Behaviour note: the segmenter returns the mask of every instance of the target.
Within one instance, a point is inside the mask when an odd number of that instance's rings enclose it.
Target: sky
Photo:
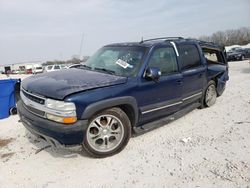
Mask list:
[[[206,1],[194,0],[110,0],[0,0],[0,64],[13,64],[23,62],[55,60],[66,60],[75,56],[79,56],[91,55],[102,46],[112,43],[121,42],[140,41],[143,36],[144,39],[151,38],[169,36],[196,37],[204,35],[209,35],[219,30],[236,29],[242,27],[250,27],[250,0],[208,0]],[[83,41],[81,49],[81,40]]]

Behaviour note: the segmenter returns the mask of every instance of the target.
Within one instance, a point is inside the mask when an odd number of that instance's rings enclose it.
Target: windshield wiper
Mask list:
[[[82,69],[86,69],[90,70],[93,69],[89,66],[85,65],[81,65],[80,68]]]
[[[101,68],[95,67],[94,70],[100,71],[110,74],[115,75],[115,71],[106,69],[105,68]]]

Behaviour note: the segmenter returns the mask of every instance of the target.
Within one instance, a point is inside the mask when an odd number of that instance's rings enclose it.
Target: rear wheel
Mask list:
[[[241,57],[242,62],[244,59],[245,61],[245,56],[243,54]]]
[[[208,86],[205,93],[204,102],[205,106],[209,107],[215,104],[217,96],[216,86],[214,81],[210,81],[208,84]]]
[[[202,109],[203,108],[213,106],[211,105],[215,104],[217,96],[216,85],[214,81],[212,79],[208,84],[206,89],[203,93],[201,100],[201,104],[200,108]]]
[[[100,158],[110,156],[115,154],[121,151],[127,144],[130,138],[131,134],[131,124],[129,119],[125,112],[118,108],[112,108],[103,111],[96,115],[89,121],[89,125],[87,129],[83,145],[85,149],[91,156]]]

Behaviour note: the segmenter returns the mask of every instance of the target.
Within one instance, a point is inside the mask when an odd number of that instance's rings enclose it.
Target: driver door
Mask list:
[[[140,107],[141,115],[140,122],[145,122],[154,118],[159,118],[157,117],[169,115],[179,110],[181,105],[182,91],[182,75],[179,71],[176,55],[173,46],[168,46],[166,47],[159,47],[154,49],[151,54],[147,67],[152,67],[159,68],[161,72],[161,78],[157,81],[149,80],[144,76],[141,80],[139,91],[139,95],[144,97],[138,97],[137,101],[138,101]]]

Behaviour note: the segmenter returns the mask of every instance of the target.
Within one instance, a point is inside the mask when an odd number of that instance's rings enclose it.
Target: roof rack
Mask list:
[[[144,41],[142,37],[142,41],[141,39],[140,43],[151,41],[158,40],[163,40],[167,41],[172,40],[185,39],[181,37],[161,37],[159,38],[154,38],[145,40]]]
[[[200,45],[214,46],[215,47],[223,48],[224,47],[220,45],[213,42],[205,41],[202,40],[189,38],[190,39],[186,39],[186,40],[190,40],[195,41],[199,43],[200,43]]]

